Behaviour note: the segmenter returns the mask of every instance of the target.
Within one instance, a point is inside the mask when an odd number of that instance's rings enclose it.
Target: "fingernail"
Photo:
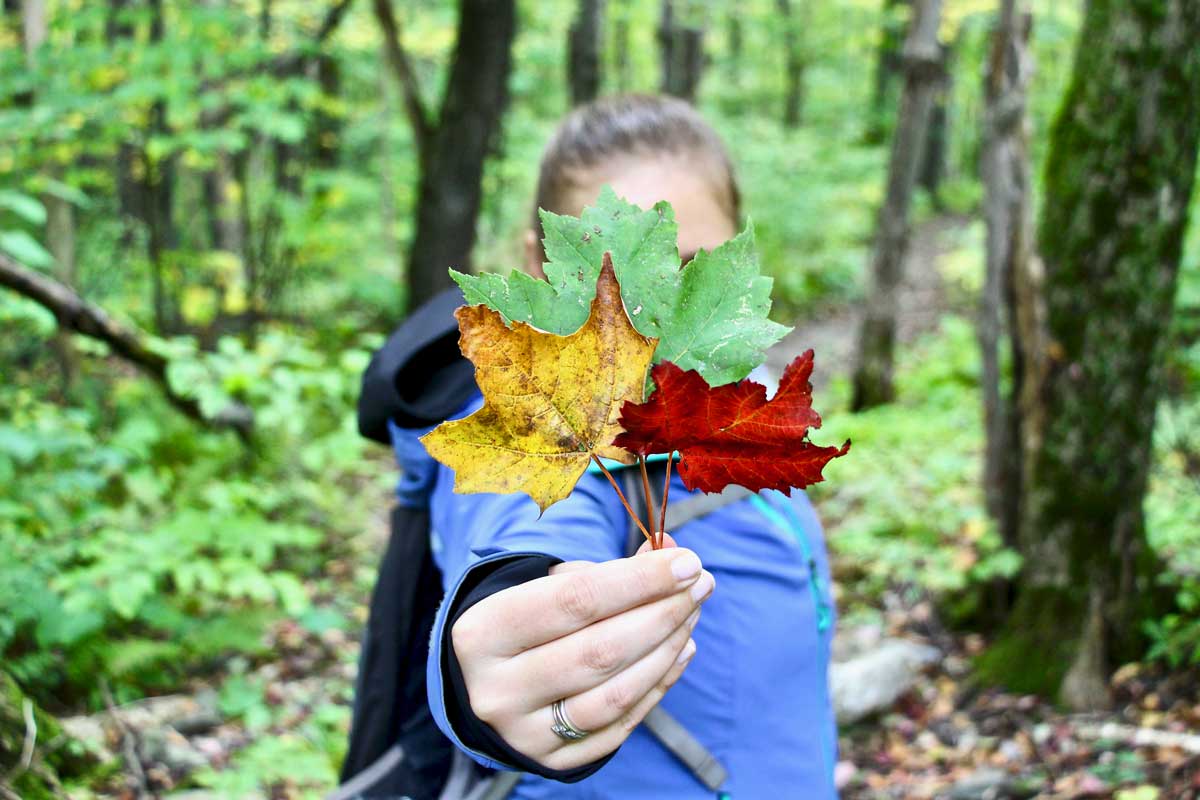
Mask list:
[[[695,625],[697,624],[700,613],[700,608],[696,608],[691,614],[686,621],[686,623],[690,630],[694,629]]]
[[[677,580],[681,581],[693,578],[701,571],[702,567],[700,560],[694,553],[688,551],[671,561],[671,570],[674,576]]]
[[[715,585],[715,579],[712,578],[711,574],[706,573],[690,588],[690,595],[693,601],[698,603],[705,599],[711,592]]]
[[[676,660],[680,664],[688,662],[694,654],[696,650],[696,645],[694,639],[689,639],[687,643]]]

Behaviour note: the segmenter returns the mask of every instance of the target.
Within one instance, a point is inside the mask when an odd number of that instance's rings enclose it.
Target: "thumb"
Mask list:
[[[677,544],[671,535],[667,533],[662,533],[662,549],[673,548],[677,547]],[[637,554],[651,551],[651,545],[649,541],[645,541],[638,549]]]

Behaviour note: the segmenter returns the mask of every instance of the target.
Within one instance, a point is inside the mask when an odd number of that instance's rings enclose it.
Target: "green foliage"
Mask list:
[[[0,427],[0,550],[13,555],[0,564],[0,654],[24,685],[59,696],[94,687],[96,670],[118,682],[170,683],[182,677],[181,668],[232,652],[264,653],[264,633],[274,619],[306,615],[325,560],[347,548],[342,539],[372,511],[351,500],[371,470],[349,414],[367,353],[348,349],[332,362],[293,337],[269,334],[252,349],[228,338],[214,352],[198,354],[192,342],[178,341],[163,346],[173,353],[170,380],[215,408],[235,398],[256,410],[255,439],[249,450],[231,436],[206,433],[162,404],[155,388],[136,378],[117,382],[109,407],[65,409],[39,398],[30,386],[7,386],[3,391],[14,418]],[[120,422],[104,431],[102,420],[115,417]],[[54,651],[66,653],[64,659],[46,658]]]
[[[841,412],[826,415],[821,436],[834,441],[852,435],[854,457],[836,460],[826,468],[827,482],[808,489],[832,529],[829,546],[862,576],[855,586],[869,597],[890,586],[907,584],[945,598],[998,576],[1011,577],[1021,565],[1018,555],[1003,546],[985,510],[978,476],[982,465],[983,436],[978,385],[978,348],[971,325],[960,317],[945,317],[939,331],[902,352],[897,376],[899,403],[856,415]],[[849,389],[842,379],[830,391],[844,401]]]

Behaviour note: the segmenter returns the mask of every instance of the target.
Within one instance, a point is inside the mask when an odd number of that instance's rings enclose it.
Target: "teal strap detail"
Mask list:
[[[816,610],[818,632],[823,633],[829,629],[832,623],[832,611],[824,597],[822,580],[806,536],[803,525],[786,495],[776,491],[769,491],[770,495],[782,498],[783,513],[772,503],[759,494],[750,496],[751,504],[781,531],[790,532],[798,543],[810,573],[810,587]]]
[[[637,465],[636,461],[632,464],[625,464],[609,459],[601,459],[606,469],[612,472],[629,468]],[[651,464],[668,460],[669,455],[664,453],[662,454],[653,454],[646,457],[647,464]],[[602,474],[599,468],[593,461],[590,462],[586,472],[593,474]]]

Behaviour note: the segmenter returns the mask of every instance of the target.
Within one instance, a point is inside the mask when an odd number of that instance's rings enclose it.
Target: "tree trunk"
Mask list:
[[[1002,0],[984,78],[985,107],[980,170],[985,189],[984,212],[987,233],[984,287],[980,303],[977,329],[981,353],[986,441],[983,480],[988,511],[996,523],[1006,545],[1017,547],[1017,504],[1020,481],[1018,449],[1020,419],[1015,407],[1021,371],[1020,351],[1016,344],[1014,275],[1027,272],[1032,245],[1032,186],[1029,154],[1030,124],[1027,111],[1027,93],[1033,66],[1028,46],[1032,17],[1018,13],[1018,0]],[[1000,342],[1006,325],[1012,342],[1012,383],[1006,389],[1001,378]]]
[[[604,0],[580,0],[577,18],[568,33],[568,76],[572,105],[582,105],[596,98],[599,94],[601,78],[601,51],[604,11]]]
[[[225,152],[216,153],[214,167],[205,172],[202,177],[205,207],[210,239],[211,249],[224,251],[240,256],[244,247],[244,233],[234,200],[232,188],[235,182],[232,158]]]
[[[1086,8],[1070,84],[1050,137],[1038,243],[1043,262],[1016,276],[1023,374],[1021,392],[1023,481],[1021,486],[1019,539],[1024,560],[1016,604],[1001,638],[986,661],[994,676],[1040,682],[1028,688],[1057,690],[1062,701],[1079,710],[1107,705],[1107,669],[1143,652],[1138,625],[1159,598],[1155,585],[1158,568],[1146,542],[1142,507],[1152,455],[1152,431],[1161,386],[1166,331],[1171,317],[1200,140],[1200,5],[1191,0],[1131,3],[1120,0],[1090,0]]]
[[[896,299],[908,246],[911,200],[924,144],[941,65],[937,35],[941,13],[941,0],[915,0],[913,21],[904,49],[906,79],[891,153],[885,201],[880,213],[871,266],[872,281],[859,339],[851,409],[858,411],[892,401],[894,394],[892,378],[896,321]]]
[[[46,213],[46,239],[55,263],[54,272],[59,279],[70,286],[76,284],[76,251],[74,209],[68,201],[50,192],[43,192],[40,198]],[[47,11],[43,0],[24,0],[22,7],[22,36],[26,66],[32,73],[38,69],[39,51],[48,36]],[[60,330],[50,342],[58,365],[60,380],[60,395],[65,399],[68,395],[78,370],[77,356],[68,335]],[[61,165],[52,164],[44,171],[44,176],[55,180],[62,176]],[[32,91],[25,99],[31,104],[37,101]]]
[[[786,86],[783,119],[784,128],[797,128],[800,124],[804,87],[804,59],[800,39],[800,27],[790,0],[776,0],[776,6],[780,16],[783,30],[785,54],[785,80]]]
[[[874,73],[867,137],[870,142],[883,142],[887,135],[889,111],[895,107],[894,88],[903,72],[904,60],[902,51],[905,39],[905,7],[912,5],[910,0],[883,0],[882,23]]]
[[[314,164],[323,169],[333,169],[339,164],[339,145],[342,128],[342,121],[340,117],[330,113],[322,106],[315,111],[312,128],[309,134],[311,159]],[[337,59],[327,54],[318,54],[314,59],[317,81],[323,96],[333,103],[341,94],[342,87],[340,65]]]
[[[408,278],[410,308],[417,306],[451,285],[448,268],[469,269],[471,252],[476,236],[475,225],[481,201],[481,180],[485,156],[498,131],[507,101],[507,82],[511,65],[511,45],[515,31],[515,0],[461,0],[457,42],[435,134],[431,138],[426,168],[422,170],[416,210],[415,237],[410,248]]]
[[[947,160],[950,141],[950,103],[953,93],[953,76],[952,63],[954,48],[943,44],[940,48],[941,62],[940,79],[935,92],[926,139],[926,145],[922,156],[918,180],[919,185],[927,191],[935,207],[940,210],[943,208],[939,191],[947,170]]]
[[[660,25],[657,34],[660,43],[661,61],[661,91],[691,102],[695,101],[704,64],[704,57],[702,44],[703,32],[701,28],[679,24],[676,19],[673,0],[662,0]]]
[[[180,320],[174,297],[167,275],[167,253],[176,250],[178,243],[173,214],[175,178],[175,155],[170,155],[154,161],[143,151],[142,207],[148,231],[147,247],[152,275],[152,301],[156,331],[160,335],[172,334],[177,328]],[[152,13],[150,19],[150,41],[161,44],[165,30],[164,10],[162,0],[148,0]],[[164,136],[168,131],[165,101],[157,100],[151,108],[150,120],[151,133]]]

